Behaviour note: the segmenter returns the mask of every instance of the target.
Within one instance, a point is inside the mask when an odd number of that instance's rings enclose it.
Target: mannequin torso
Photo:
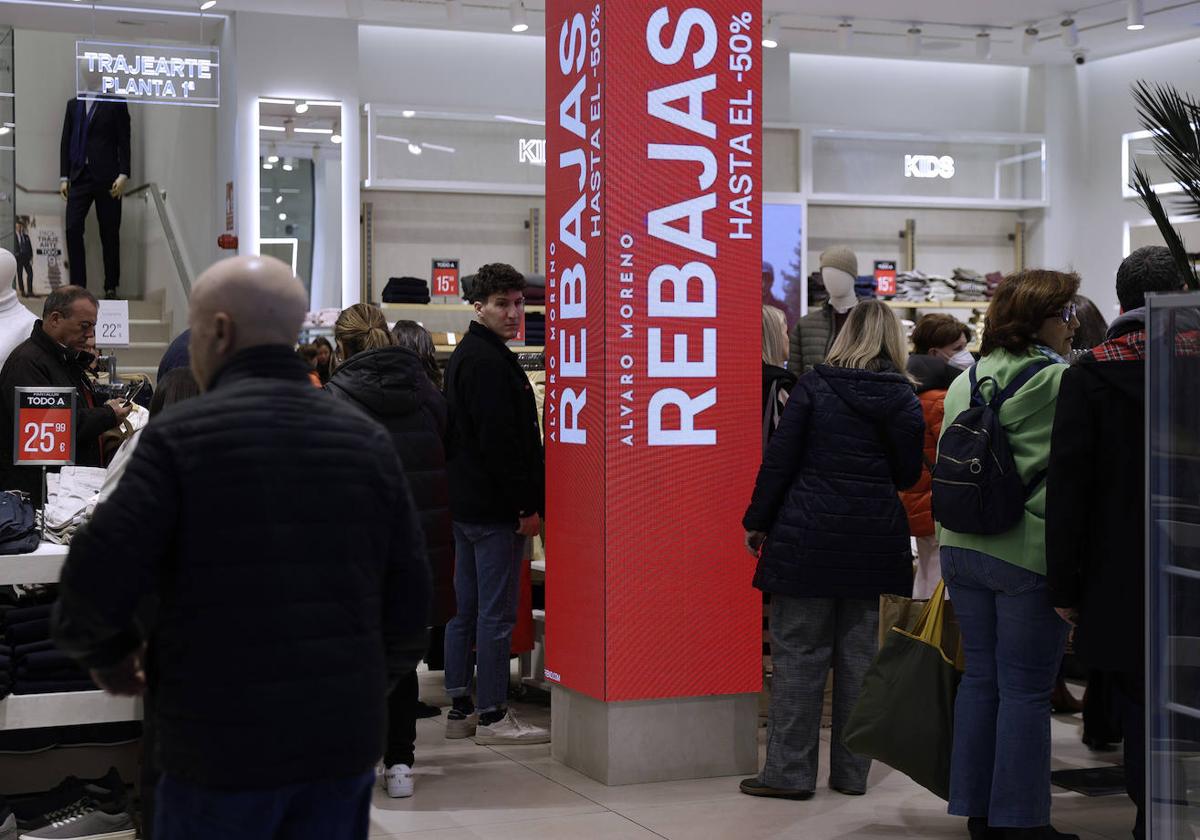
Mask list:
[[[6,250],[0,249],[0,367],[15,347],[30,337],[33,325],[37,319],[19,300],[16,292],[12,287],[17,271],[17,263],[15,257]]]

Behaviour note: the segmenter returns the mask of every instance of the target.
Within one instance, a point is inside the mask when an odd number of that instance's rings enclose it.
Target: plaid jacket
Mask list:
[[[1140,329],[1113,338],[1092,349],[1091,354],[1094,360],[1098,362],[1129,361],[1145,361],[1146,333],[1145,329]],[[1200,331],[1179,332],[1176,337],[1176,353],[1180,356],[1200,356]]]

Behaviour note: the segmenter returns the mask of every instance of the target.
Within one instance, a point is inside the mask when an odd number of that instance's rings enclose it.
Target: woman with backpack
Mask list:
[[[949,813],[967,818],[973,840],[1058,840],[1075,836],[1056,832],[1050,825],[1050,726],[1051,698],[1069,628],[1052,607],[1046,584],[1045,519],[1045,476],[1050,457],[1051,432],[1060,382],[1078,323],[1074,299],[1080,284],[1078,276],[1043,269],[1012,274],[999,286],[988,311],[980,362],[951,385],[945,399],[945,417],[933,482],[934,515],[939,524],[942,570],[961,630],[967,668],[956,699]]]
[[[801,377],[791,392],[781,421],[769,443],[744,520],[747,547],[759,556],[754,585],[771,596],[771,646],[773,673],[766,765],[758,776],[741,782],[743,794],[790,799],[810,799],[815,793],[824,689],[831,665],[835,674],[830,787],[848,796],[865,793],[870,761],[848,752],[841,735],[877,649],[879,595],[886,593],[908,595],[913,582],[908,523],[896,490],[914,484],[921,474],[924,422],[912,382],[904,372],[907,354],[901,323],[885,303],[867,300],[854,307],[823,364]]]

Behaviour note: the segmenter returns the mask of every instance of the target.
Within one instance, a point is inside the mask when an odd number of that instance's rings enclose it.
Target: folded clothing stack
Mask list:
[[[988,299],[987,293],[988,285],[983,275],[969,269],[957,268],[954,270],[953,281],[956,292],[955,300],[967,302],[982,302]]]
[[[75,838],[104,838],[108,840],[133,840],[136,834],[126,786],[115,768],[111,768],[105,776],[95,779],[82,779],[71,776],[49,791],[8,798],[0,812],[8,811],[5,821],[0,823],[0,838],[9,838],[4,832],[10,825],[15,833],[10,836],[33,840]]]
[[[989,299],[994,295],[997,289],[1004,278],[1003,274],[999,272],[993,272],[986,275],[987,291],[986,293]]]
[[[934,275],[928,276],[928,296],[929,300],[939,302],[947,302],[955,300],[956,290],[952,280],[948,278]]]
[[[855,293],[857,298],[862,299],[868,299],[876,297],[876,279],[872,276],[858,276],[855,281]]]
[[[36,513],[32,504],[19,493],[11,491],[0,492],[0,555],[28,554],[36,550],[41,540],[37,524]]]
[[[0,663],[4,663],[9,691],[17,695],[88,691],[97,689],[88,673],[64,653],[58,650],[50,639],[52,603],[33,603],[26,605],[24,601],[19,601],[20,606],[6,605],[3,614],[3,635],[0,641]]]
[[[544,346],[546,337],[545,320],[545,315],[540,313],[527,313],[525,317],[525,341],[527,345],[534,346]]]
[[[525,301],[527,305],[536,306],[544,306],[546,300],[545,287],[527,286],[524,293]]]
[[[428,304],[431,300],[428,282],[417,277],[393,277],[388,280],[382,293],[382,299],[383,303],[402,304]]]
[[[925,273],[915,270],[900,273],[897,277],[897,295],[896,300],[903,302],[919,303],[928,300],[929,280]]]
[[[91,518],[107,474],[105,468],[79,467],[64,467],[60,473],[47,475],[48,493],[47,502],[44,513],[45,540],[61,545],[68,545],[76,531]]]

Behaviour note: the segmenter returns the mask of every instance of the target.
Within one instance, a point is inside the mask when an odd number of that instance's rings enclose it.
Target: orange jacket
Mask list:
[[[932,477],[927,464],[923,467],[921,477],[917,484],[905,491],[899,493],[908,515],[911,534],[915,537],[933,536],[935,530],[932,509],[931,495]],[[937,445],[944,418],[944,401],[947,390],[929,390],[918,394],[926,424],[924,450],[928,463],[936,463],[937,453]]]

